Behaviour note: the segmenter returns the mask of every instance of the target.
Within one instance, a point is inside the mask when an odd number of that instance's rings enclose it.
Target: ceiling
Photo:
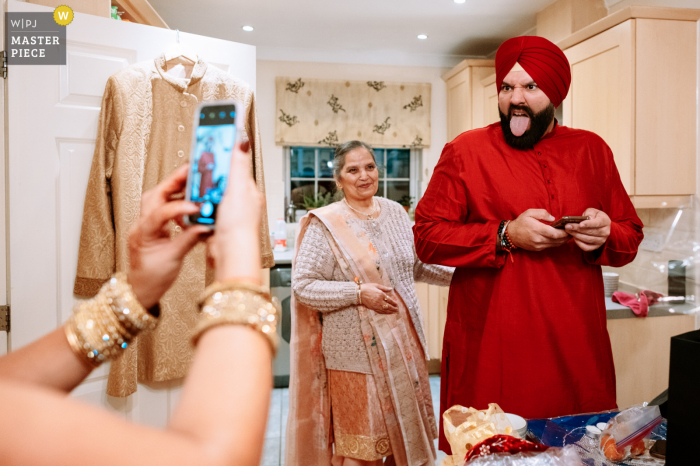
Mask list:
[[[502,41],[510,37],[526,33],[536,26],[536,13],[555,0],[467,0],[461,4],[448,0],[274,0],[149,0],[171,29],[254,45],[259,59],[276,60],[435,66],[451,66],[464,58],[485,57],[494,53]],[[241,28],[245,25],[254,26],[254,32],[244,32]],[[418,34],[428,34],[428,40],[417,40]]]

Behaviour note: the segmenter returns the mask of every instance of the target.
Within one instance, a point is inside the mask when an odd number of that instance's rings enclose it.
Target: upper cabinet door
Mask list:
[[[572,68],[572,82],[569,94],[563,105],[564,125],[589,130],[601,136],[612,149],[623,184],[637,207],[677,207],[687,204],[696,189],[695,175],[697,138],[697,25],[696,21],[673,19],[638,18],[627,20],[565,50]]]
[[[481,80],[481,84],[484,90],[483,93],[483,114],[484,126],[500,121],[500,118],[498,104],[498,89],[496,85],[496,75],[493,74]]]
[[[564,125],[591,131],[601,136],[611,148],[623,185],[630,195],[635,194],[634,172],[635,168],[634,145],[635,96],[634,75],[634,38],[635,20],[630,19],[566,50],[566,55],[571,64],[572,80],[569,93],[563,104]]]
[[[447,82],[447,104],[448,118],[447,122],[448,128],[448,141],[452,140],[460,134],[471,128],[471,114],[470,110],[471,94],[471,68],[466,68],[451,78]]]
[[[485,90],[481,82],[483,78],[495,72],[493,60],[471,60],[465,60],[443,75],[442,79],[446,82],[447,98],[447,139],[451,141],[462,133],[471,129],[483,127],[485,124],[484,120],[483,97]]]
[[[636,19],[636,146],[635,195],[687,195],[696,193],[696,173],[695,166],[696,161],[697,81],[696,71],[697,63],[697,22],[651,19]]]

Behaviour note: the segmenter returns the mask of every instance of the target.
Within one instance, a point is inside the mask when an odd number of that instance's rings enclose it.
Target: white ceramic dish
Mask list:
[[[516,432],[517,431],[524,439],[524,436],[527,431],[527,421],[520,416],[514,414],[506,413],[507,417]]]

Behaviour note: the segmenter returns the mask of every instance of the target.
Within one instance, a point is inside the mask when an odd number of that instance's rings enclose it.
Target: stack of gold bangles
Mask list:
[[[115,358],[121,354],[141,331],[154,329],[157,324],[159,310],[149,313],[138,301],[127,281],[125,273],[117,273],[103,285],[99,292],[94,298],[77,304],[73,314],[64,327],[67,339],[71,348],[78,357],[92,367],[97,367],[104,362]],[[207,288],[200,299],[200,317],[193,331],[192,341],[195,345],[203,333],[211,327],[227,324],[245,325],[261,332],[268,340],[274,353],[276,353],[277,343],[276,325],[279,312],[279,302],[271,298],[267,289],[239,281],[231,281],[222,283],[214,283]]]
[[[152,314],[145,310],[133,293],[124,273],[117,273],[104,284],[97,295],[93,298],[75,305],[74,313],[64,327],[69,344],[77,356],[95,368],[107,360],[116,358],[142,330],[155,328],[157,324],[157,311]]]
[[[276,328],[277,320],[280,310],[279,302],[275,298],[271,298],[268,289],[242,281],[235,280],[224,282],[217,282],[207,287],[200,299],[199,303],[201,315],[193,331],[192,341],[195,346],[204,331],[212,327],[227,324],[244,325],[261,332],[268,340],[274,355],[277,349],[278,339]]]

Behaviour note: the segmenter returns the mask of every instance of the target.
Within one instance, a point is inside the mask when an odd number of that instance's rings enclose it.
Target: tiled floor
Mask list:
[[[288,389],[274,389],[272,396],[268,420],[263,457],[261,462],[261,466],[284,466],[285,435],[288,413]],[[440,380],[439,376],[430,376],[431,393],[433,400],[433,406],[437,420],[439,412],[439,396]],[[439,465],[445,454],[438,451],[438,459],[437,464]]]

